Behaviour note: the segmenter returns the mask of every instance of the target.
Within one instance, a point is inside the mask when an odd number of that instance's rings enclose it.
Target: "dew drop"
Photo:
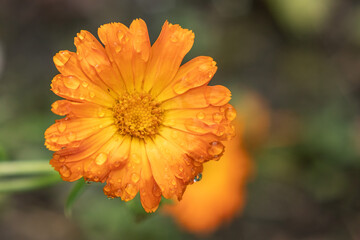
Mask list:
[[[170,38],[170,41],[174,43],[177,42],[178,42],[178,38],[177,35],[176,37],[174,33]]]
[[[176,180],[174,178],[171,182],[172,185],[176,186]]]
[[[66,166],[64,165],[60,167],[59,171],[62,176],[66,178],[70,177],[71,173],[70,169]]]
[[[119,53],[121,51],[122,47],[119,45],[115,45],[115,49],[116,53]]]
[[[56,142],[58,141],[59,137],[55,136],[51,136],[53,137],[50,137],[49,141],[50,139],[50,141],[55,143]]]
[[[53,109],[56,110],[58,109],[58,102],[57,101],[53,103],[52,106]]]
[[[186,80],[184,77],[183,79],[176,83],[173,87],[173,91],[177,94],[179,95],[182,94],[188,90],[188,88],[184,87],[184,82],[186,82]]]
[[[63,133],[64,132],[66,128],[66,124],[62,122],[60,122],[57,127],[57,128],[60,133]]]
[[[81,32],[80,34],[79,32],[78,37],[80,40],[84,40],[84,36]]]
[[[209,144],[211,145],[209,149],[208,148],[208,153],[213,156],[216,157],[217,157],[223,153],[224,149],[224,145],[220,142],[215,141]]]
[[[195,177],[193,181],[195,184],[195,182],[199,182],[202,178],[202,173],[200,173],[196,176]]]
[[[90,94],[89,94],[91,98],[94,98],[95,97],[95,93],[94,92],[90,92]]]
[[[125,190],[129,195],[133,196],[136,195],[137,191],[136,187],[132,184],[127,184],[126,188],[125,186]]]
[[[231,121],[235,119],[236,115],[236,111],[230,104],[230,106],[226,108],[225,112],[225,116],[227,119],[227,120]]]
[[[98,117],[104,117],[105,115],[105,111],[101,108],[98,109],[98,114],[97,112]]]
[[[205,114],[203,112],[199,112],[198,114],[197,112],[197,118],[201,120],[205,118]]]
[[[105,192],[109,192],[111,190],[110,186],[106,185],[103,189]]]
[[[223,119],[223,115],[221,113],[217,112],[213,114],[213,119],[215,123],[220,123]]]
[[[83,81],[82,84],[83,87],[86,88],[88,87],[88,83],[85,81]]]
[[[106,162],[107,158],[107,154],[105,153],[99,153],[96,158],[95,161],[96,164],[100,166],[101,165],[102,165]]]
[[[74,141],[76,138],[76,137],[75,133],[71,132],[67,134],[66,137],[70,142]]]
[[[80,84],[79,80],[71,76],[64,78],[63,80],[65,87],[70,88],[68,89],[72,89],[74,90],[78,88]]]
[[[121,42],[124,36],[124,32],[123,31],[119,31],[118,30],[117,35],[119,42]]]
[[[138,174],[134,173],[133,173],[131,177],[131,180],[135,183],[137,183],[139,180],[140,179]]]
[[[115,192],[115,196],[118,197],[120,197],[122,195],[122,191],[123,190],[119,189]]]

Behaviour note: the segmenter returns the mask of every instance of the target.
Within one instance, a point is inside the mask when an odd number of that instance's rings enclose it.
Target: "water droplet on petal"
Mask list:
[[[121,51],[122,47],[120,45],[116,44],[115,47],[115,52],[118,53]]]
[[[53,103],[52,106],[53,109],[56,110],[58,109],[58,102],[57,101]]]
[[[118,30],[117,35],[119,42],[121,42],[124,36],[124,32],[123,31],[119,31]]]
[[[172,185],[176,186],[176,180],[174,178],[171,182]]]
[[[54,143],[58,141],[59,137],[55,135],[53,136],[52,136],[48,139],[52,142],[54,142]]]
[[[195,177],[193,181],[194,183],[200,181],[202,178],[202,173],[200,173],[196,176]]]
[[[105,153],[99,153],[96,158],[95,161],[96,164],[100,166],[101,165],[102,165],[106,162],[107,158],[107,154]]]
[[[88,87],[88,84],[85,80],[84,82],[83,80],[82,85],[84,88]]]
[[[63,133],[64,132],[66,128],[66,124],[64,122],[60,122],[57,127],[57,128],[60,133]]]
[[[199,112],[198,114],[197,112],[197,118],[201,120],[205,118],[205,114],[203,112]]]
[[[60,167],[59,171],[62,176],[66,178],[70,177],[71,173],[70,169],[66,166],[64,165]]]
[[[80,31],[80,33],[78,33],[78,37],[80,40],[84,40],[84,33],[83,35]]]
[[[132,196],[136,195],[137,191],[136,186],[135,186],[132,184],[127,184],[125,188],[125,191],[131,196]]]
[[[120,197],[122,195],[122,191],[123,190],[119,189],[115,192],[115,196],[118,197]]]
[[[91,98],[94,98],[95,97],[95,93],[94,92],[90,92],[90,94],[89,94]]]
[[[98,113],[98,117],[104,117],[105,115],[105,110],[104,112],[103,108],[99,108],[98,111],[97,115]]]
[[[221,113],[217,112],[213,114],[213,119],[215,123],[220,123],[223,119],[223,115]]]
[[[72,132],[69,132],[66,136],[67,139],[71,142],[75,140],[76,138],[76,134]]]
[[[227,120],[231,121],[235,119],[236,115],[236,110],[230,105],[226,108],[225,112],[225,116],[227,119]]]
[[[134,173],[133,173],[131,177],[131,180],[135,183],[137,183],[139,180],[140,179],[138,174]]]
[[[109,192],[111,190],[110,186],[106,185],[103,189],[105,192]]]
[[[72,89],[74,90],[78,88],[80,84],[79,80],[71,76],[67,77],[66,76],[63,80],[65,87],[70,88],[68,89]]]
[[[184,82],[186,82],[186,78],[184,78],[182,79],[176,83],[173,87],[173,91],[177,94],[182,94],[188,90],[189,89],[185,86],[183,85],[185,85]]]
[[[176,43],[174,42],[178,42],[178,38],[177,35],[176,37],[174,33],[170,38],[170,41]]]
[[[209,144],[211,145],[209,149],[208,148],[208,153],[213,156],[216,157],[217,157],[223,153],[224,149],[224,145],[220,142],[215,141]]]

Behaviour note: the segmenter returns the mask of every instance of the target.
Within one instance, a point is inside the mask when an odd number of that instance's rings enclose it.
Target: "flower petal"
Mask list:
[[[196,108],[188,109],[178,109],[168,110],[166,113],[166,117],[164,120],[163,125],[186,132],[191,133],[197,135],[202,135],[206,134],[211,133],[219,137],[223,140],[230,139],[234,136],[234,128],[230,122],[235,118],[236,114],[235,109],[229,104],[220,107],[210,106],[206,108],[194,109]]]
[[[111,93],[113,92],[111,90],[115,91],[118,95],[124,93],[125,89],[126,90],[124,82],[116,66],[113,66],[112,62],[110,61],[104,48],[96,38],[92,34],[87,31],[82,30],[77,36],[74,40],[75,45],[77,48],[77,54],[79,62],[84,72],[86,72],[90,79],[91,79],[104,87],[101,87]]]
[[[192,31],[182,28],[178,25],[172,25],[166,21],[158,38],[152,47],[149,61],[144,82],[144,90],[147,91],[151,90],[152,95],[157,96],[161,90],[171,82],[179,68],[180,65],[184,57],[190,50],[194,42],[194,34]]]
[[[226,87],[219,85],[214,86],[203,86],[192,89],[184,93],[173,98],[169,99],[165,101],[161,105],[163,109],[174,109],[195,108],[203,108],[207,107],[211,105],[216,106],[220,106],[224,105],[230,101],[231,97],[231,93]]]
[[[100,118],[107,117],[113,117],[113,111],[109,108],[103,107],[99,105],[91,103],[83,102],[85,103],[74,102],[66,100],[57,100],[59,101],[55,101],[52,105],[52,109],[51,109],[55,114],[63,116],[66,115],[71,118],[77,117],[80,118],[91,118],[95,116]]]
[[[188,62],[182,66],[180,68],[173,80],[157,97],[157,101],[163,101],[184,93],[190,89],[201,86],[208,83],[211,79],[215,73],[217,69],[216,62],[210,57],[199,56],[193,59]]]
[[[109,142],[109,141],[117,130],[114,126],[111,126],[106,128],[87,138],[80,142],[78,146],[73,148],[64,148],[54,153],[53,157],[50,163],[61,175],[63,179],[67,181],[71,181],[75,180],[84,175],[91,165],[94,160],[92,157],[102,146]],[[108,169],[104,169],[105,172]]]
[[[98,34],[101,40],[104,44],[107,52],[111,60],[115,62],[125,82],[128,91],[140,90],[141,88],[148,59],[149,59],[150,46],[150,42],[146,25],[144,21],[139,19],[133,21],[129,29],[121,23],[114,23],[102,25],[98,30]]]
[[[145,146],[147,154],[154,178],[156,182],[160,188],[162,193],[165,198],[171,198],[176,197],[181,200],[182,195],[185,190],[187,184],[202,170],[201,166],[197,167],[191,164],[192,159],[188,156],[179,148],[161,136],[159,135],[152,141],[147,141]]]
[[[104,193],[111,197],[121,197],[122,201],[127,201],[131,200],[135,197],[139,190],[139,183],[141,175],[142,163],[146,157],[144,149],[144,145],[142,141],[136,137],[131,140],[131,148],[127,163],[123,166],[119,168],[114,170],[110,172],[107,182],[107,184],[104,188]]]
[[[97,133],[97,132],[103,128],[113,124],[113,118],[77,118],[73,119],[67,118],[55,121],[57,122],[49,127],[45,132],[45,144],[48,149],[53,151],[57,151],[66,147],[75,147],[79,146],[80,142],[86,138]]]
[[[112,107],[115,103],[115,99],[108,94],[102,90],[96,85],[86,81],[81,82],[81,80],[74,76],[65,76],[61,74],[57,74],[53,79],[51,85],[51,90],[57,95],[64,98],[78,102],[86,102],[95,103],[104,106],[108,107]]]

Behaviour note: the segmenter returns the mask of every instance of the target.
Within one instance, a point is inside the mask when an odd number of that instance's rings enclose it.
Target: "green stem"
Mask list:
[[[51,167],[48,161],[32,161],[28,160],[30,161],[16,161],[10,162],[8,161],[4,162],[0,162],[0,177],[9,176],[19,175],[38,174],[50,174],[54,172],[54,171]]]
[[[58,174],[54,172],[53,174],[39,177],[29,177],[13,179],[5,179],[0,181],[0,193],[7,193],[24,191],[31,190],[51,185],[60,181],[61,179]]]

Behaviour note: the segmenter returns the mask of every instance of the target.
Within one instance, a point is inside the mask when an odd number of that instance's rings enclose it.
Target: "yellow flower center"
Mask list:
[[[136,92],[132,93],[128,93],[120,97],[117,101],[113,109],[114,113],[115,123],[118,128],[119,133],[123,135],[130,135],[134,137],[143,138],[157,134],[160,126],[163,120],[163,115],[164,111],[160,108],[160,104],[153,99],[150,94],[146,93],[141,93]]]

